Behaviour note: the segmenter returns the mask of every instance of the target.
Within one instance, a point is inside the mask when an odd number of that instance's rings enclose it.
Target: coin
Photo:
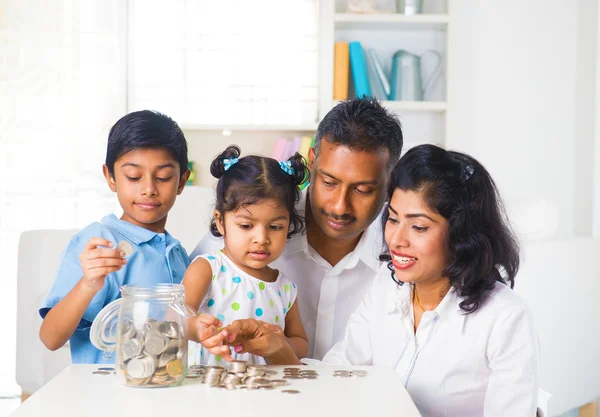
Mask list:
[[[92,374],[101,375],[109,375],[110,373],[110,372],[103,370],[96,370],[98,371],[93,371]]]
[[[161,333],[156,330],[147,330],[144,340],[144,349],[148,354],[153,355],[158,355],[165,351],[167,344],[165,338]]]
[[[133,252],[134,251],[133,247],[131,243],[127,241],[120,241],[117,245],[117,249],[124,253],[124,257],[126,257],[130,256]]]
[[[166,369],[168,374],[171,376],[178,376],[182,374],[183,370],[183,363],[178,359],[174,360],[173,360],[166,365]]]
[[[97,371],[115,371],[115,368],[109,367],[101,367],[97,369],[99,370]]]
[[[139,339],[134,338],[126,340],[121,347],[121,351],[125,359],[129,359],[133,358],[137,356],[141,353],[142,349],[142,343]]]
[[[298,394],[301,392],[297,390],[283,390],[280,392],[288,394]]]
[[[362,377],[364,377],[368,375],[368,372],[364,370],[354,370],[350,372],[351,376]]]
[[[275,385],[275,387],[288,385],[288,383],[287,381],[282,379],[277,379],[279,380],[272,380],[271,382],[274,387]]]

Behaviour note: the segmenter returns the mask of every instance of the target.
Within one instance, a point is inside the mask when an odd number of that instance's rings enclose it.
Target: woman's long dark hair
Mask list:
[[[447,249],[449,262],[442,275],[449,278],[451,285],[464,300],[460,304],[461,310],[468,314],[476,311],[487,298],[497,281],[504,283],[513,288],[515,276],[519,266],[519,247],[518,242],[510,226],[497,188],[489,173],[477,160],[463,153],[448,151],[433,145],[420,145],[409,150],[400,160],[393,171],[388,189],[388,202],[396,189],[423,193],[424,199],[428,208],[444,217],[448,223]],[[395,276],[389,253],[384,253],[379,259],[389,261],[388,266],[392,272],[392,279],[402,286]],[[384,230],[389,215],[386,209],[383,216],[383,226]]]

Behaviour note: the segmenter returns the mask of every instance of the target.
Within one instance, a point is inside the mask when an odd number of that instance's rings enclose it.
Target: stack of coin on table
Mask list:
[[[187,376],[189,378],[200,378],[202,383],[215,388],[231,390],[241,389],[246,390],[272,390],[279,387],[284,387],[288,385],[287,379],[315,379],[319,376],[316,371],[308,370],[301,370],[298,368],[285,368],[283,372],[283,379],[272,379],[277,373],[277,371],[269,369],[264,365],[250,365],[245,361],[235,360],[230,363],[229,370],[222,366],[190,365]],[[284,393],[297,393],[300,391],[292,390],[283,390]]]
[[[333,376],[337,378],[341,378],[362,377],[366,377],[368,373],[367,371],[363,370],[351,370],[353,371],[345,370],[336,370],[333,372]]]
[[[185,363],[187,352],[187,342],[183,337],[183,330],[178,323],[170,321],[158,321],[150,319],[138,330],[132,321],[125,321],[122,325],[119,337],[121,341],[117,357],[117,365],[126,385],[136,386],[155,387],[176,385],[184,379]]]

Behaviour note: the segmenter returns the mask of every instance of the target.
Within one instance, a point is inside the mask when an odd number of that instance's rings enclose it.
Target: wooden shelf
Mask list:
[[[449,16],[445,14],[420,14],[414,15],[392,14],[364,14],[336,13],[334,16],[334,22],[336,29],[383,29],[387,30],[392,29],[417,30],[433,30],[442,31],[446,30],[449,20]]]
[[[273,131],[296,132],[315,132],[318,124],[300,125],[215,125],[193,124],[184,124],[180,126],[182,130],[195,131],[248,131],[252,132],[259,131]]]

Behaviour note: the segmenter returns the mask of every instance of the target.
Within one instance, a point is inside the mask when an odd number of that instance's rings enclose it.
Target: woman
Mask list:
[[[385,239],[390,253],[383,255],[389,260],[392,279],[377,280],[349,322],[344,339],[334,346],[323,359],[323,363],[390,366],[394,368],[424,417],[536,416],[538,344],[531,315],[524,302],[512,290],[519,263],[518,245],[505,217],[496,186],[489,174],[481,164],[469,156],[430,145],[422,145],[409,150],[394,169],[389,188],[389,203],[384,217]],[[244,350],[260,351],[272,363],[297,363],[279,336],[255,322],[235,323],[229,330],[234,344],[241,343]]]

